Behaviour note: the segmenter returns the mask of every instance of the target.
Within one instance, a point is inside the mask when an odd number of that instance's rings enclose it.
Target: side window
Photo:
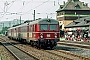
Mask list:
[[[52,25],[54,24],[50,25],[50,30],[57,30],[57,25]]]
[[[34,33],[35,31],[35,24],[34,26]]]
[[[33,30],[33,28],[31,24],[31,33]]]
[[[33,28],[32,29],[32,25],[29,26],[29,31],[32,32]]]
[[[40,26],[40,30],[48,30],[48,25],[44,24],[41,24]]]

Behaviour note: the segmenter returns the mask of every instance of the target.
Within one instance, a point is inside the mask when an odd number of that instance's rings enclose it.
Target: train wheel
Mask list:
[[[33,46],[33,40],[31,43],[31,46]]]
[[[38,47],[40,50],[42,46],[41,43],[38,43]]]
[[[50,46],[50,49],[53,49],[53,46]]]
[[[31,46],[31,41],[29,43]]]
[[[40,45],[39,43],[38,48],[41,49],[42,47],[41,43]]]
[[[42,48],[47,49],[47,47],[45,46]]]
[[[38,49],[38,42],[36,42],[36,46]]]
[[[26,43],[26,39],[24,39],[23,42]]]
[[[35,48],[37,48],[37,41],[35,41]]]

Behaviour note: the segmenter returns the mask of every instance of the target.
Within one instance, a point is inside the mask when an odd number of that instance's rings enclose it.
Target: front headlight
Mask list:
[[[42,34],[40,37],[43,38]]]
[[[57,38],[57,36],[54,37]]]

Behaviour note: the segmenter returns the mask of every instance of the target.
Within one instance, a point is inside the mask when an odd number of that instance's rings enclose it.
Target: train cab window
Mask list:
[[[44,24],[41,24],[40,26],[40,30],[48,30],[48,25]]]
[[[50,26],[50,30],[57,30],[57,25],[55,25],[51,24]]]

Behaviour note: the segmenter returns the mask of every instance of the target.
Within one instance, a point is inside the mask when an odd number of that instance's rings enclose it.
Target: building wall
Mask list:
[[[61,23],[62,24],[62,28],[63,30],[65,26],[72,22],[72,20],[75,20],[79,18],[90,16],[90,8],[88,7],[88,3],[85,3],[81,1],[77,0],[67,0],[67,2],[64,1],[62,6],[61,4],[59,8],[56,12],[57,12],[57,17],[56,15],[57,20],[61,22],[62,20],[63,24]]]
[[[72,20],[65,20],[64,22],[64,26],[65,26],[71,23],[72,22],[74,21]]]
[[[59,29],[64,30],[64,27],[74,21],[72,20],[63,20],[59,21],[59,23],[60,27],[62,24],[62,28]]]
[[[57,12],[57,17],[56,15],[57,20],[61,23],[59,24],[62,25],[62,28],[60,29],[64,30],[64,27],[72,22],[74,21],[72,20],[76,20],[76,19],[89,16],[90,11],[88,10],[79,10],[81,11],[77,10],[68,10],[66,11],[67,10],[63,11]],[[84,12],[86,13],[83,13]]]

